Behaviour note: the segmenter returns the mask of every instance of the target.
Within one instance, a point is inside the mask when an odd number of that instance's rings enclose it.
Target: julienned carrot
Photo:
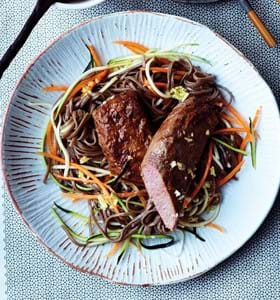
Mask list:
[[[166,88],[167,87],[167,83],[161,82],[155,82],[153,83],[157,86],[156,87],[162,88]],[[149,84],[146,80],[143,85],[145,87],[149,87]]]
[[[151,67],[150,70],[152,73],[167,73],[168,72],[168,68],[160,67]]]
[[[122,242],[118,242],[114,243],[111,249],[108,253],[107,256],[110,257],[114,255],[120,248],[122,244]]]
[[[227,103],[225,102],[227,101],[223,101],[227,109],[236,119],[241,126],[246,129],[246,136],[244,137],[240,146],[240,150],[245,150],[246,147],[249,141],[250,142],[252,140],[252,136],[250,132],[250,129],[248,125],[244,119],[236,109],[231,105]],[[239,153],[238,158],[239,163],[241,163],[242,159],[242,155],[240,154]]]
[[[136,54],[143,54],[147,51],[138,48],[136,47],[130,46],[126,46],[130,51]]]
[[[89,199],[93,199],[93,200],[98,198],[98,195],[94,195],[79,193],[63,193],[63,196],[70,198],[74,200]],[[120,193],[116,193],[117,196],[121,198],[125,198],[134,196],[138,196],[143,195],[147,193],[146,191],[138,191],[140,192],[134,191],[136,192],[128,192]],[[72,180],[75,178],[70,178],[69,176],[68,180],[79,181],[77,180]],[[87,183],[89,183],[88,180]],[[56,175],[55,177],[57,177]],[[76,177],[75,179],[77,179]]]
[[[68,181],[72,181],[88,184],[94,184],[97,183],[93,180],[91,180],[83,178],[72,177],[68,176],[66,177],[62,175],[54,173],[53,172],[53,176],[59,179],[65,180]]]
[[[67,91],[68,87],[69,86],[61,85],[50,85],[52,86],[47,86],[43,88],[43,91],[46,92],[61,92],[59,91],[63,92]]]
[[[227,114],[223,113],[221,113],[221,115],[222,119],[223,119],[230,122],[231,123],[238,123],[238,119],[237,121],[236,118]]]
[[[245,161],[243,160],[239,162],[232,171],[223,178],[217,181],[217,187],[220,187],[226,183],[234,177],[240,170]]]
[[[169,59],[161,57],[157,57],[156,60],[158,62],[162,64],[169,64],[171,61]]]
[[[248,133],[247,133],[245,137],[243,139],[241,143],[240,148],[241,150],[245,150],[246,147],[249,142],[252,141],[252,135]],[[255,130],[258,123],[260,116],[262,108],[261,106],[256,112],[256,113],[253,120],[253,126]],[[238,157],[238,158],[239,163],[242,159],[242,155],[239,154]]]
[[[46,132],[46,143],[47,147],[51,154],[52,154],[56,155],[58,147],[57,149],[57,146],[56,139],[55,139],[52,125],[50,121],[49,121]]]
[[[226,103],[226,101],[224,101],[224,103],[227,109],[231,114],[235,116],[235,117],[239,122],[242,127],[247,129],[247,132],[251,132],[250,131],[249,127],[247,123],[241,114],[230,104]]]
[[[138,191],[125,192],[119,193],[115,193],[119,196],[117,197],[124,198],[125,198],[133,196],[140,196],[140,195],[142,196],[147,194],[147,191],[145,190],[140,190]]]
[[[146,207],[147,202],[145,198],[143,196],[139,196],[140,202],[142,203],[143,207]]]
[[[94,183],[98,185],[102,191],[104,195],[105,196],[109,198],[110,196],[109,190],[108,192],[109,187],[98,179],[93,173],[78,164],[74,163],[70,163],[70,167],[71,166],[79,170],[94,181]],[[57,156],[50,153],[44,152],[38,152],[38,156],[39,155],[49,158],[53,160],[64,164],[65,162],[66,161],[62,158]]]
[[[222,233],[226,232],[225,231],[225,229],[219,225],[212,222],[209,223],[205,226],[208,227],[209,227],[217,230],[221,232]]]
[[[206,179],[208,175],[211,165],[213,154],[213,145],[211,142],[209,146],[208,157],[204,173],[200,181],[193,192],[191,193],[190,197],[193,198],[194,198],[202,187],[205,182]]]
[[[204,184],[208,175],[211,166],[213,154],[213,145],[211,142],[209,146],[208,157],[204,173],[202,177],[197,185],[193,191],[190,195],[190,196],[185,199],[183,204],[184,208],[185,206],[186,208],[189,203],[189,198],[193,199],[197,194],[200,190]]]
[[[239,148],[241,150],[245,150],[247,145],[252,139],[252,138],[251,134],[247,133],[245,137],[243,139]],[[243,158],[242,154],[238,154],[238,162],[241,162]]]
[[[100,66],[102,65],[99,55],[96,50],[94,46],[92,45],[87,45],[87,47],[90,53],[92,58],[94,61],[96,66]]]
[[[72,193],[62,193],[62,195],[66,198],[71,198],[73,200],[79,200],[83,199],[90,200],[94,200],[98,199],[98,195],[93,195],[78,193],[80,194],[76,193],[78,194]]]
[[[90,77],[85,79],[78,83],[74,89],[73,89],[68,98],[69,99],[73,97],[86,86],[91,82],[92,82],[92,84],[91,89],[92,89],[99,83],[105,79],[108,74],[109,71],[108,70],[104,70],[96,74],[91,75]]]
[[[52,126],[51,122],[49,121],[47,126],[46,135],[46,140],[45,138],[47,149],[53,154],[54,154],[52,148],[52,140],[51,136]]]
[[[259,107],[257,110],[255,115],[253,119],[253,126],[255,130],[258,123],[262,109],[262,107]]]
[[[231,134],[237,132],[247,132],[247,129],[243,128],[223,128],[225,129],[220,129],[215,131],[215,132],[212,133],[214,134]]]
[[[116,44],[118,44],[123,46],[130,50],[136,54],[143,54],[145,53],[150,49],[145,46],[141,44],[135,42],[124,40],[118,40],[113,42]]]

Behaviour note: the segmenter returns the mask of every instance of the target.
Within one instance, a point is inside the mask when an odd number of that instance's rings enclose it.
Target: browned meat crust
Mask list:
[[[147,116],[140,105],[137,95],[133,90],[111,97],[101,105],[93,112],[93,116],[98,136],[99,142],[105,156],[109,163],[110,171],[117,176],[123,169],[128,159],[132,159],[129,162],[128,169],[123,177],[135,182],[143,182],[140,173],[140,166],[151,140],[151,133],[149,127]]]

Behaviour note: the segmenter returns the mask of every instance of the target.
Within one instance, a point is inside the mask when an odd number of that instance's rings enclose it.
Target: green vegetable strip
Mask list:
[[[90,69],[92,68],[92,62],[90,61],[84,70],[84,72],[82,73],[84,73]]]
[[[87,242],[88,238],[85,237],[79,234],[78,234],[74,231],[65,223],[61,217],[54,208],[51,208],[51,211],[53,215],[54,215],[60,226],[62,226],[67,229],[68,233],[69,233],[76,239],[83,242]]]
[[[124,254],[128,248],[130,243],[130,239],[128,238],[129,239],[125,240],[124,244],[123,244],[121,249],[120,252],[120,253],[117,259],[117,264],[119,263]]]
[[[54,205],[59,209],[64,212],[77,218],[84,222],[86,225],[88,222],[88,217],[85,216],[77,212],[70,210],[64,208],[59,205],[55,202],[54,201]]]
[[[131,236],[132,238],[145,239],[160,239],[167,238],[172,239],[172,237],[168,235],[160,234],[151,235],[139,234],[132,234]]]
[[[144,54],[145,59],[146,58],[150,58],[159,57],[172,59],[185,58],[191,59],[191,60],[200,62],[205,63],[211,65],[210,61],[202,57],[194,55],[189,53],[179,52],[172,50],[168,51],[164,50],[156,50],[158,49],[150,51]],[[111,59],[108,63],[108,65],[113,66],[115,66],[120,63],[124,63],[124,64],[128,65],[133,62],[137,61],[141,61],[143,57],[143,55],[133,55],[132,56],[128,56],[120,57],[113,59]]]
[[[231,150],[239,153],[245,156],[248,154],[246,151],[236,148],[217,138],[213,137],[212,138],[213,140],[219,143],[227,148]]]
[[[86,245],[92,245],[90,246],[107,243],[111,241],[106,238],[107,237],[104,237],[102,233],[96,234],[93,235],[89,237],[85,237],[80,234],[77,233],[66,224],[61,217],[57,212],[55,208],[52,208],[51,211],[58,223],[63,229],[67,231],[67,233],[77,240],[82,242]],[[131,237],[139,240],[144,239],[161,239],[166,238],[173,239],[171,236],[162,234],[149,235],[141,234],[137,233],[139,234],[132,234]],[[127,239],[124,244],[121,250],[121,254],[123,254],[128,247],[130,241],[131,240]],[[113,230],[109,232],[110,237],[115,237],[119,235],[121,231],[117,230]],[[61,207],[56,204],[56,206],[63,210],[65,212],[72,213],[72,211],[65,209]]]
[[[129,201],[129,203],[134,205],[144,207],[144,205],[142,203],[134,201]]]
[[[118,204],[120,205],[124,212],[128,212],[127,208],[123,202],[123,200],[122,199],[118,199]]]
[[[94,189],[91,187],[85,187],[79,184],[76,184],[76,185],[80,190],[85,191],[91,191]]]
[[[93,242],[99,239],[104,239],[108,241],[109,243],[110,241],[105,237],[104,237],[102,233],[97,233],[99,234],[95,234],[91,236],[87,239],[87,242]],[[115,237],[119,235],[120,233],[121,232],[117,230],[115,231],[111,230],[113,231],[110,231],[108,232],[110,237]]]
[[[110,242],[110,241],[101,234],[97,234],[90,237],[90,238],[82,236],[83,235],[78,234],[65,223],[61,217],[53,207],[51,210],[51,211],[54,216],[58,222],[58,223],[71,237],[75,239],[79,242],[83,242],[85,246],[88,245],[92,245],[90,246],[102,244]],[[116,231],[115,235],[118,234]]]
[[[61,188],[69,192],[72,192],[73,194],[73,189],[62,184],[51,174],[53,173],[50,173],[51,177],[55,184],[56,184]]]
[[[250,143],[251,155],[251,159],[253,168],[257,169],[256,168],[256,144],[255,131],[253,127],[253,123],[251,119],[252,118],[249,118],[250,130],[250,132],[252,136],[252,141]]]

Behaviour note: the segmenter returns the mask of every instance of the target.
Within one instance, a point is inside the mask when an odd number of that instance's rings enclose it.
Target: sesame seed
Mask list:
[[[181,162],[177,162],[177,166],[180,171],[184,171],[185,169],[185,165]]]
[[[215,178],[216,176],[215,168],[213,165],[210,169],[210,175],[214,176]]]
[[[193,138],[185,137],[183,138],[189,143],[193,142]]]
[[[170,164],[171,168],[175,168],[177,164],[177,162],[173,160]]]
[[[181,195],[181,193],[177,190],[175,190],[174,193],[176,197],[182,196]]]

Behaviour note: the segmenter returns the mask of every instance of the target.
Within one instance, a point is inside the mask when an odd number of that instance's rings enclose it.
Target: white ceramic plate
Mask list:
[[[186,19],[154,13],[142,12],[124,12],[96,18],[69,31],[54,42],[31,64],[20,80],[10,101],[5,119],[2,149],[4,172],[9,194],[18,212],[37,238],[53,253],[72,267],[91,274],[95,274],[119,283],[141,285],[166,284],[189,279],[206,272],[231,255],[249,239],[261,224],[271,208],[278,189],[280,166],[280,135],[280,126],[278,110],[274,97],[270,89],[250,62],[239,52],[224,40],[205,26]],[[89,57],[85,44],[90,43],[94,44],[102,55],[104,63],[111,58],[128,54],[127,50],[111,42],[118,39],[124,39],[138,41],[150,47],[163,48],[171,48],[179,44],[189,42],[198,42],[201,46],[189,50],[210,60],[213,65],[202,65],[204,70],[217,75],[218,82],[231,90],[236,99],[235,107],[247,118],[253,115],[259,106],[264,106],[259,131],[260,137],[257,153],[257,170],[252,169],[249,156],[248,162],[239,174],[239,181],[230,183],[223,190],[224,197],[220,213],[216,222],[226,229],[225,234],[206,228],[199,231],[206,240],[205,244],[188,233],[183,244],[179,243],[166,250],[144,250],[142,255],[132,247],[117,266],[116,257],[107,257],[110,245],[86,249],[77,247],[70,242],[49,212],[55,200],[64,206],[83,212],[87,212],[87,203],[72,204],[68,199],[61,199],[60,190],[51,180],[46,186],[42,182],[45,169],[42,159],[37,156],[50,113],[49,107],[31,105],[30,102],[41,102],[53,104],[60,93],[44,93],[41,88],[53,84],[63,84],[70,85],[81,73],[87,64]],[[65,220],[71,224],[71,220],[66,215]]]

